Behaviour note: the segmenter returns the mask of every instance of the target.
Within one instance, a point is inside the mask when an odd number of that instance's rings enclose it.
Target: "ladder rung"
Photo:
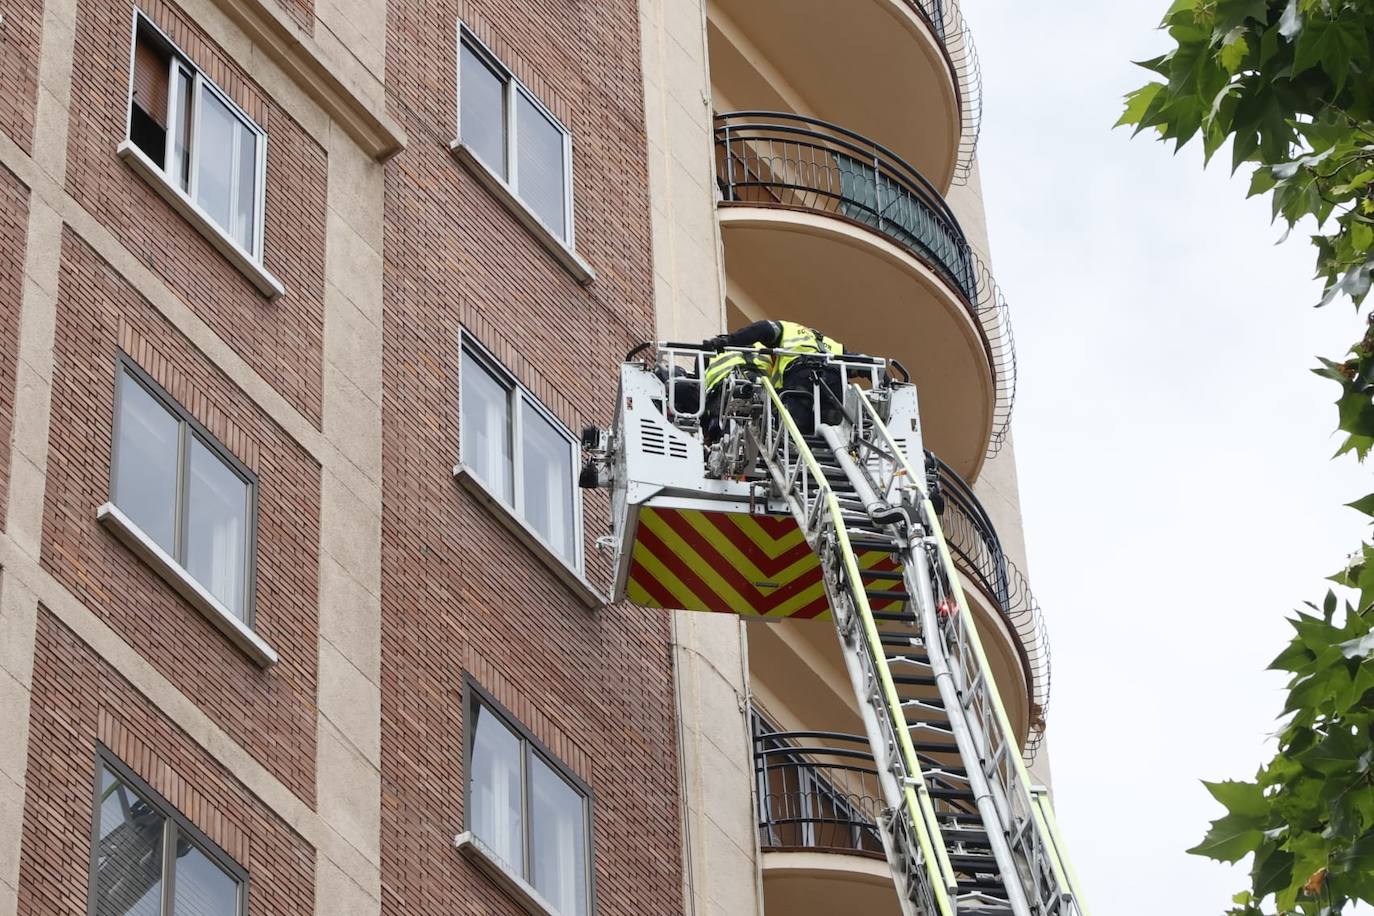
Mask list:
[[[905,602],[910,599],[909,593],[903,592],[885,590],[871,589],[866,588],[865,592],[870,599],[887,600],[887,601],[898,600]]]
[[[971,874],[982,874],[992,876],[998,875],[999,871],[995,860],[992,856],[976,855],[961,853],[950,853],[948,857],[951,865],[957,870]]]
[[[982,848],[990,848],[990,842],[985,832],[971,830],[949,829],[941,829],[941,836],[949,843],[960,843],[967,846],[976,846]]]
[[[895,685],[920,686],[936,686],[936,680],[934,676],[904,675],[893,675],[892,679]]]
[[[897,539],[887,536],[876,536],[860,534],[850,534],[850,545],[857,548],[872,549],[879,549],[889,552],[895,552],[897,548]]]
[[[871,579],[887,581],[902,581],[904,577],[903,573],[899,571],[875,570],[861,570],[861,577],[865,579]]]

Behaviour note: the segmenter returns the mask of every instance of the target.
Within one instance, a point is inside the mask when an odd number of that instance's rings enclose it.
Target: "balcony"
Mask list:
[[[953,0],[853,0],[840,8],[825,0],[790,0],[785,4],[763,0],[711,0],[707,9],[710,67],[715,108],[791,111],[844,124],[880,142],[916,166],[942,191],[965,178],[971,166],[981,113],[979,69],[971,36]]]
[[[877,916],[898,916],[900,911],[875,820],[885,806],[866,737],[832,732],[780,732],[755,713],[754,720],[755,794],[766,911],[804,915],[856,911]]]
[[[895,357],[903,362],[922,391],[924,437],[963,477],[973,479],[987,455],[995,452],[1005,436],[1014,389],[1015,358],[1005,301],[940,194],[917,170],[891,151],[843,128],[814,119],[768,112],[741,112],[717,116],[715,132],[719,209],[732,319],[786,318],[813,325],[837,337],[852,349]]]

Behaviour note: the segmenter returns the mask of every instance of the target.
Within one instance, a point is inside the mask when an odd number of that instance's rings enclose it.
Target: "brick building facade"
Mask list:
[[[607,418],[618,357],[655,330],[638,16],[636,4],[374,3],[34,0],[0,9],[0,612],[5,749],[0,754],[0,913],[156,912],[160,901],[186,913],[515,913],[542,887],[572,912],[633,914],[682,911],[676,714],[668,619],[598,602],[608,563],[594,545],[607,506],[588,497],[573,562],[552,556],[511,508],[459,478],[463,354],[481,350],[558,435]],[[495,192],[454,149],[460,25],[571,141],[571,229],[552,251],[519,204]],[[585,800],[587,881],[528,835],[526,868],[454,844],[471,823],[468,781],[477,703],[524,736],[527,768],[544,767]],[[202,532],[198,514],[215,494],[200,455],[247,488],[248,502]],[[565,815],[539,808],[541,787],[527,775],[526,822]],[[189,896],[226,880],[238,888],[227,904]],[[161,427],[178,430],[167,468],[156,465]],[[166,509],[171,534],[159,541],[152,520]]]

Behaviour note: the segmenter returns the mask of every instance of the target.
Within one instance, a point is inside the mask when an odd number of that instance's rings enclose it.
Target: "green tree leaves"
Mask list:
[[[1316,275],[1325,281],[1320,306],[1345,298],[1361,309],[1374,279],[1374,0],[1175,0],[1161,24],[1175,44],[1166,55],[1140,64],[1156,78],[1128,95],[1120,122],[1181,145],[1200,135],[1206,160],[1230,140],[1233,169],[1251,166],[1250,195],[1269,194],[1274,217],[1291,230],[1299,224],[1315,226]],[[1364,543],[1331,580],[1359,595],[1342,606],[1334,593],[1291,619],[1294,636],[1269,667],[1290,673],[1277,751],[1250,782],[1204,783],[1227,813],[1213,821],[1203,841],[1189,852],[1232,863],[1252,856],[1251,887],[1235,896],[1231,916],[1264,916],[1267,912],[1336,915],[1356,900],[1374,903],[1374,577],[1374,546]],[[1337,424],[1344,437],[1336,454],[1352,453],[1362,462],[1374,447],[1374,330],[1372,325],[1342,359],[1322,359],[1315,373],[1338,383]],[[1374,493],[1348,504],[1366,516],[1374,516]]]

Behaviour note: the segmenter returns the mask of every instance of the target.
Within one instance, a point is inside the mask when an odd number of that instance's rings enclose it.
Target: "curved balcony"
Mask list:
[[[972,477],[1004,439],[1014,396],[1015,354],[1005,301],[941,195],[917,170],[895,154],[851,131],[814,119],[768,112],[739,112],[716,117],[717,177],[722,199],[719,214],[732,301],[754,303],[752,317],[784,317],[821,327],[854,349],[897,357],[909,368],[922,393],[925,438],[965,476]]]
[[[762,0],[712,0],[707,11],[711,77],[717,108],[789,110],[843,123],[889,147],[922,171],[941,191],[966,179],[973,160],[981,117],[981,77],[971,35],[954,0],[854,0],[839,10],[826,0],[788,0],[786,7]]]
[[[941,524],[956,565],[972,585],[979,590],[1010,632],[1019,659],[1029,703],[1028,729],[1023,754],[1027,761],[1032,759],[1043,739],[1050,692],[1050,642],[1042,612],[1023,573],[1004,553],[990,518],[971,488],[947,465],[931,452],[927,452],[927,472],[934,471]]]
[[[866,737],[834,732],[780,732],[754,715],[755,798],[766,908],[770,912],[817,914],[854,911],[883,916],[898,916],[900,911],[875,820],[885,807]]]

